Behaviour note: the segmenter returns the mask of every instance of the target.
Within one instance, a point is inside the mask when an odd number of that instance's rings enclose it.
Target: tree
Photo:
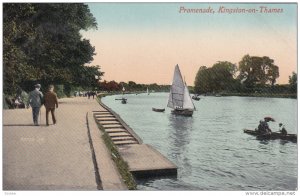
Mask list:
[[[216,63],[210,68],[208,68],[205,66],[200,67],[195,79],[195,92],[201,94],[199,93],[218,92],[231,89],[235,86],[234,85],[235,80],[234,77],[235,75],[237,70],[236,65],[227,61],[220,61]]]
[[[28,57],[25,53],[21,46],[25,43],[29,43],[31,38],[35,35],[34,29],[28,23],[35,13],[33,6],[30,4],[12,4],[4,3],[3,6],[3,72],[4,81],[3,89],[5,94],[12,95],[17,91],[19,85],[22,81],[31,80],[37,77],[37,72],[32,65],[28,64]]]
[[[201,66],[198,71],[196,75],[195,82],[194,81],[195,88],[195,92],[199,94],[204,93],[206,93],[210,91],[210,73],[209,69],[205,66]]]
[[[234,77],[237,70],[237,69],[236,65],[227,61],[220,61],[218,62],[212,66],[212,74],[214,86],[214,90],[217,91],[227,90],[231,88],[234,81]]]
[[[258,85],[261,86],[265,86],[266,84],[270,84],[273,86],[276,82],[276,80],[279,76],[279,70],[278,66],[274,65],[274,60],[266,56],[261,57],[245,55],[239,63],[239,72],[240,70],[239,78],[246,87],[251,88],[252,88]]]
[[[289,76],[289,86],[292,93],[297,93],[297,74],[294,72],[293,71],[291,76]]]
[[[4,86],[5,92],[11,94],[15,91],[14,89],[20,87],[26,90],[32,89],[32,83],[39,82],[44,86],[50,83],[57,84],[69,84],[88,85],[91,81],[95,81],[95,74],[99,77],[103,75],[99,66],[84,66],[92,61],[95,54],[95,49],[91,45],[89,40],[82,39],[80,31],[98,27],[95,19],[90,12],[87,5],[80,3],[24,3],[5,3],[3,7],[3,12],[4,60]]]

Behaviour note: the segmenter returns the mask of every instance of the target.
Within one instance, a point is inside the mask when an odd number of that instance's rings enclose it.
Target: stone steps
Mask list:
[[[127,145],[134,144],[138,144],[138,142],[137,141],[133,141],[129,140],[131,141],[115,141],[114,144],[119,146],[120,145]]]
[[[118,146],[125,145],[138,144],[138,142],[123,126],[116,117],[109,112],[107,111],[95,111],[94,114],[94,116],[97,121],[105,130],[105,131],[110,137],[113,143]]]
[[[130,136],[132,135],[126,132],[120,132],[118,133],[108,133],[108,134],[111,138],[116,137],[126,136]]]
[[[103,121],[119,121],[115,118],[102,118],[98,119],[100,118],[96,118],[97,120],[102,122]]]
[[[102,126],[103,125],[121,125],[118,121],[112,122],[114,121],[110,121],[106,122],[100,122]]]
[[[122,136],[118,137],[112,137],[112,140],[113,142],[118,141],[135,141],[135,139],[131,136]]]
[[[123,128],[123,125],[119,124],[121,125],[101,125],[105,128],[103,129],[112,129],[119,128]]]
[[[96,118],[114,118],[114,116],[113,115],[109,115],[105,114],[107,115],[95,115]]]
[[[126,132],[127,134],[127,130],[125,129],[107,129],[109,130],[104,130],[108,133],[113,133]]]

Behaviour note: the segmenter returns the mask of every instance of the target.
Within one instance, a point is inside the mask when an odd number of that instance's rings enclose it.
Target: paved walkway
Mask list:
[[[3,190],[95,190],[99,189],[110,190],[119,190],[126,189],[101,138],[101,133],[98,131],[91,114],[95,110],[101,110],[101,106],[94,99],[83,98],[67,98],[59,100],[59,107],[56,111],[57,121],[57,125],[52,125],[51,115],[50,117],[50,126],[45,126],[45,110],[42,106],[42,113],[41,126],[33,126],[31,109],[3,110]],[[91,150],[90,137],[92,142],[94,150]],[[87,125],[87,112],[88,114],[89,127]],[[96,169],[99,168],[100,180]]]

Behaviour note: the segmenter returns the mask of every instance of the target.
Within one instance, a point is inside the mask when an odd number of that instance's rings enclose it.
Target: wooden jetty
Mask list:
[[[138,136],[116,113],[102,103],[100,103],[104,110],[98,111],[93,111],[94,117],[99,124],[103,127],[105,132],[109,135],[112,141],[117,147],[119,152],[122,157],[128,164],[129,170],[134,176],[138,178],[142,178],[156,176],[177,176],[177,166],[170,161],[159,152],[149,145],[147,144],[143,144],[142,140]]]

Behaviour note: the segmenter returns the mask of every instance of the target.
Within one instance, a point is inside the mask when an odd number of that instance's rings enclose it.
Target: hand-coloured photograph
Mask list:
[[[204,193],[219,191],[242,192],[243,195],[295,195],[298,190],[298,148],[297,144],[298,124],[297,80],[298,36],[298,3],[230,2],[223,3],[185,2],[140,2],[18,3],[3,2],[2,7],[3,84],[2,137],[2,190],[9,195],[19,191],[197,191]]]

